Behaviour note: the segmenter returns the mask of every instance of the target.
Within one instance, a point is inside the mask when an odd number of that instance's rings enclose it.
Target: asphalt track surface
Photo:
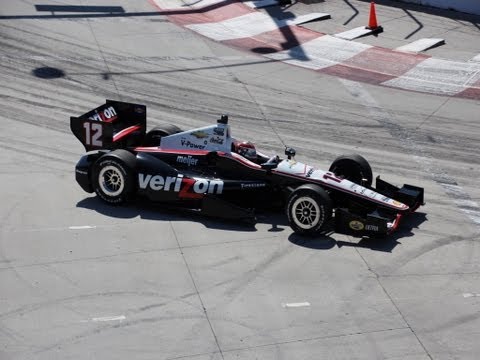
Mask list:
[[[0,166],[0,359],[477,359],[479,351],[480,305],[480,238],[479,101],[423,94],[358,83],[312,72],[218,44],[171,23],[148,2],[120,0],[114,4],[124,8],[127,16],[40,17],[32,2],[2,1],[0,27],[0,103],[1,107]],[[375,173],[397,184],[405,182],[425,187],[427,204],[392,237],[383,241],[369,241],[333,233],[308,240],[294,236],[282,216],[264,215],[254,227],[169,211],[139,203],[121,208],[107,207],[75,184],[73,168],[84,149],[69,131],[69,115],[78,115],[102,103],[107,98],[147,104],[149,126],[167,122],[186,128],[210,124],[222,113],[229,113],[234,136],[252,140],[267,153],[281,153],[285,144],[296,147],[298,160],[326,168],[339,153],[360,153],[370,161]],[[106,5],[93,1],[81,1],[82,6]]]

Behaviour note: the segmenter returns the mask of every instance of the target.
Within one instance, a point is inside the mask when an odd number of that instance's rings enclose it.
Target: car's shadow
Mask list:
[[[142,219],[164,221],[193,221],[201,224],[207,228],[234,231],[254,232],[257,231],[255,224],[266,224],[272,226],[266,231],[273,232],[281,232],[290,227],[286,218],[283,214],[279,213],[262,212],[257,214],[255,222],[214,218],[203,215],[199,212],[167,206],[150,202],[142,199],[137,199],[127,205],[117,206],[109,205],[94,196],[85,198],[79,201],[76,206],[82,208],[93,210],[105,216],[122,219],[132,219],[138,217]]]
[[[270,226],[267,232],[277,232],[290,231],[288,220],[282,212],[261,212],[257,214],[255,222],[250,222],[235,220],[230,220],[208,217],[197,212],[165,206],[139,199],[127,205],[117,206],[108,205],[95,197],[87,197],[77,203],[77,207],[93,210],[105,216],[122,219],[132,219],[138,217],[142,219],[164,221],[193,221],[201,224],[207,228],[212,229],[232,231],[257,232],[255,224],[266,224]],[[428,219],[425,213],[414,213],[407,217],[396,232],[384,238],[357,238],[350,236],[351,241],[337,240],[332,225],[324,232],[314,237],[307,237],[292,233],[288,236],[288,240],[295,245],[317,250],[327,250],[336,247],[347,247],[366,248],[377,251],[390,252],[401,243],[398,239],[404,239],[414,235],[412,229],[417,228]]]

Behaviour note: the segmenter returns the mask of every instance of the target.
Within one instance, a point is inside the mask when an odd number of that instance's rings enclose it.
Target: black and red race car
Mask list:
[[[99,198],[110,204],[119,204],[127,202],[136,196],[143,196],[153,201],[192,210],[216,217],[234,219],[255,220],[255,209],[285,209],[291,228],[297,233],[311,235],[326,230],[329,223],[334,225],[335,231],[361,236],[381,237],[394,231],[403,216],[412,212],[424,203],[424,189],[410,184],[397,187],[376,177],[376,187],[372,186],[373,179],[371,167],[361,155],[344,155],[334,160],[327,172],[295,160],[295,149],[285,148],[285,159],[277,155],[269,157],[257,152],[253,144],[236,140],[232,137],[228,117],[224,115],[213,125],[184,131],[174,125],[157,126],[146,132],[146,106],[137,104],[107,100],[105,104],[78,117],[71,117],[70,122],[72,132],[83,144],[87,152],[76,165],[76,180],[87,193],[95,192]]]

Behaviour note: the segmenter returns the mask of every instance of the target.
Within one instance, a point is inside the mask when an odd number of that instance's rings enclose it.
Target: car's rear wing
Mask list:
[[[140,145],[145,135],[146,129],[146,106],[142,105],[110,100],[106,100],[106,103],[78,117],[70,117],[70,128],[73,133],[85,147],[86,151],[101,149],[114,149],[123,148]]]

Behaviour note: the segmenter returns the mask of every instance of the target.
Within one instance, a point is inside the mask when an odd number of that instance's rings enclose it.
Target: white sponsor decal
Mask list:
[[[196,159],[189,155],[190,156],[177,156],[176,162],[186,164],[189,166],[193,166],[197,165],[198,161],[198,159]]]
[[[224,182],[220,180],[194,179],[185,178],[181,173],[176,177],[172,177],[170,176],[164,177],[160,175],[142,174],[140,173],[138,178],[139,182],[139,187],[142,189],[147,189],[147,187],[155,191],[189,192],[190,188],[195,194],[219,194],[223,193]]]
[[[369,231],[373,231],[377,232],[379,231],[379,227],[375,225],[366,225],[365,228],[365,230]]]
[[[182,138],[181,141],[181,145],[185,147],[196,149],[204,149],[206,144],[208,143],[205,139],[204,144],[204,145],[194,143],[190,141],[185,139],[186,138]]]
[[[210,143],[219,144],[219,145],[223,145],[223,141],[224,142],[222,138],[217,136],[218,137],[214,137],[210,138]]]
[[[110,122],[114,120],[117,116],[117,114],[113,106],[111,106],[107,108],[100,112],[96,111],[93,115],[89,117],[90,120],[99,121],[105,121]]]
[[[241,186],[242,189],[255,188],[262,188],[266,187],[266,184],[264,183],[242,183]]]

